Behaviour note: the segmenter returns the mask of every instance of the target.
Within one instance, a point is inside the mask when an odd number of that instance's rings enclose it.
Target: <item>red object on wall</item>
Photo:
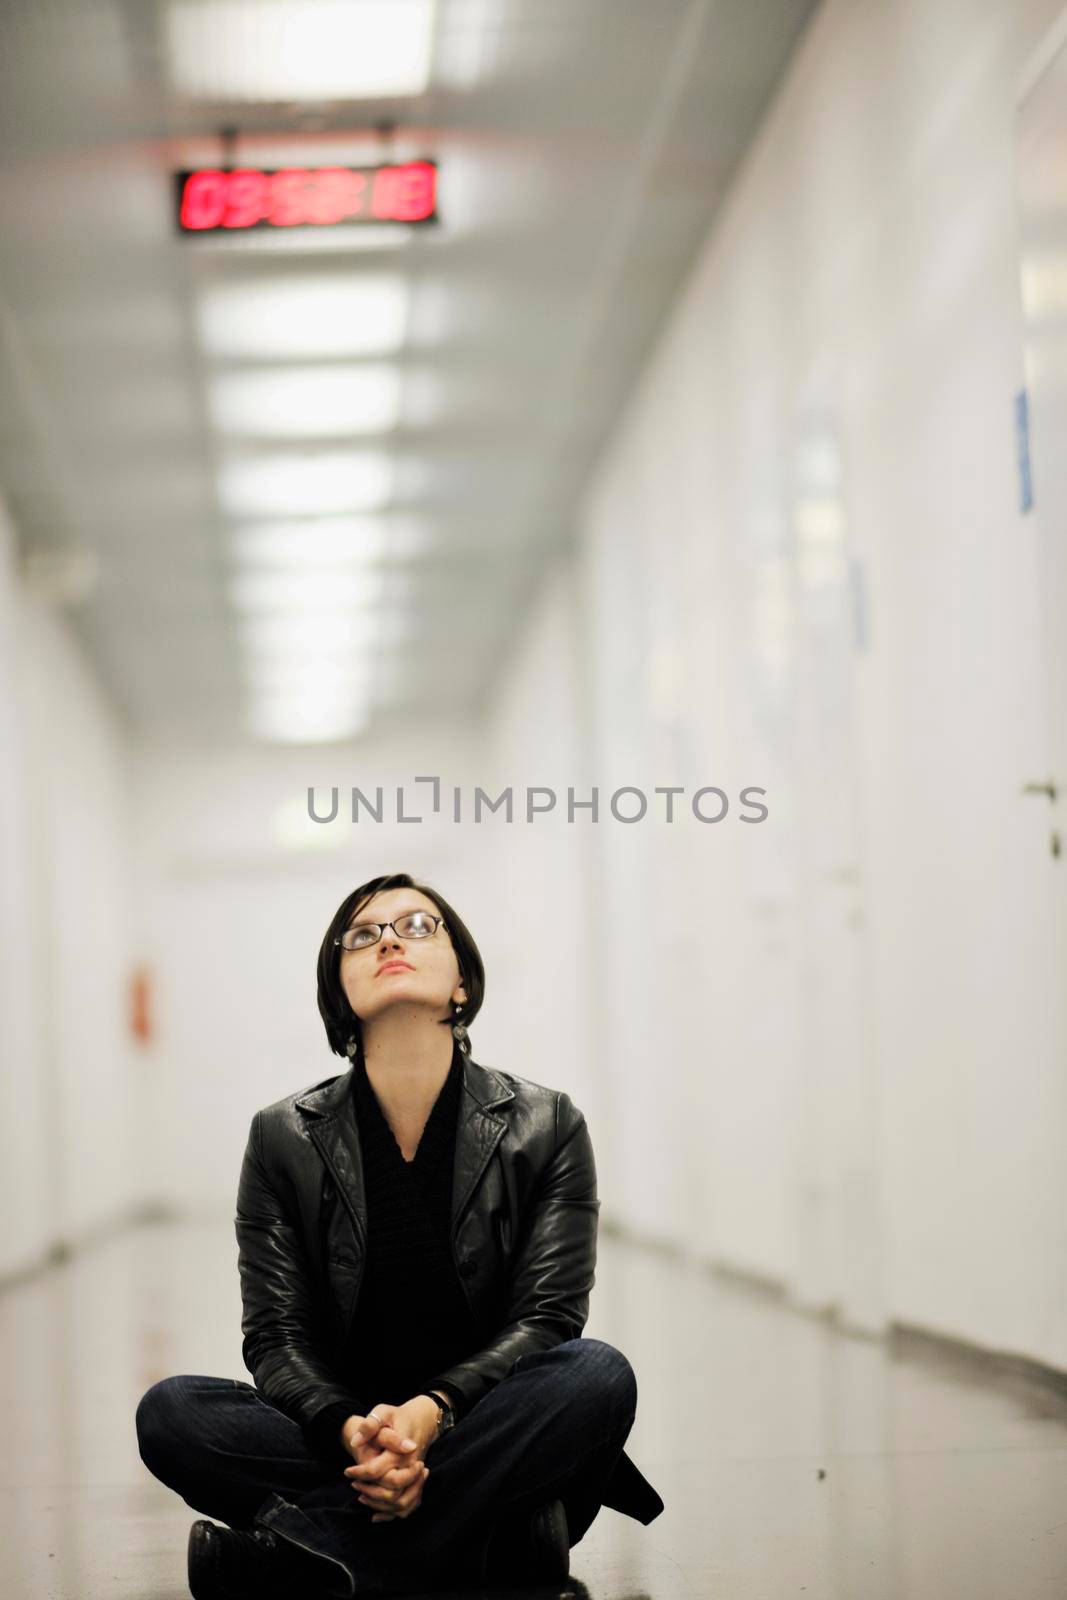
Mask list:
[[[184,234],[269,228],[371,224],[387,222],[420,223],[436,220],[437,163],[422,160],[363,168],[339,167],[260,169],[245,167],[228,170],[210,168],[176,173],[179,232]]]
[[[131,974],[129,990],[130,1003],[129,1018],[130,1031],[134,1038],[143,1043],[150,1043],[154,1037],[154,1022],[152,1010],[152,980],[150,970],[145,967],[137,967]]]

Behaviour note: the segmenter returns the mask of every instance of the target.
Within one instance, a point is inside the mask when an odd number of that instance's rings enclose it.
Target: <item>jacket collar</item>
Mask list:
[[[309,1136],[332,1175],[361,1245],[365,1242],[367,1221],[362,1154],[352,1095],[352,1069],[297,1097],[294,1106],[306,1117]],[[516,1098],[499,1074],[462,1055],[462,1091],[456,1135],[452,1193],[452,1227],[454,1232],[508,1124],[494,1109]]]
[[[462,1091],[464,1096],[468,1096],[481,1108],[486,1110],[509,1101],[514,1095],[501,1076],[491,1069],[480,1065],[467,1056],[462,1054]],[[352,1070],[351,1066],[347,1071],[300,1095],[295,1102],[296,1108],[313,1116],[336,1116],[351,1100]]]

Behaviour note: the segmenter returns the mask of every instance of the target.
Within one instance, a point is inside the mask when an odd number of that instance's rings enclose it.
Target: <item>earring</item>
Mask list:
[[[346,1046],[346,1054],[351,1059],[355,1057],[358,1051],[358,1040],[355,1035],[349,1037]]]
[[[461,1003],[455,1002],[453,1006],[455,1021],[452,1027],[452,1034],[461,1051],[470,1055],[469,1032],[459,1019],[463,1009]]]

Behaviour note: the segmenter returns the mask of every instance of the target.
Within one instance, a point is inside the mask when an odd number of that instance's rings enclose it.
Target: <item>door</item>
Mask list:
[[[1059,48],[1047,50],[1020,103],[1017,132],[1021,241],[1021,267],[1033,522],[1039,586],[1040,651],[1043,673],[1046,750],[1040,769],[1025,775],[1019,803],[1033,810],[1033,824],[1051,882],[1047,905],[1038,906],[1051,948],[1046,1023],[1062,1052],[1067,1036],[1067,563],[1067,26],[1058,28]],[[1050,1286],[1044,1355],[1067,1366],[1067,1224],[1061,1223],[1060,1280]],[[1060,1083],[1067,1081],[1067,1062],[1060,1060]]]

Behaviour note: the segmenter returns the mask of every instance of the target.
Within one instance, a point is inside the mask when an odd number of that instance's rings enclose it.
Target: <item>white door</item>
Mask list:
[[[1046,1023],[1061,1050],[1067,1050],[1067,28],[1059,28],[1060,48],[1048,57],[1021,100],[1018,122],[1018,159],[1032,507],[1040,583],[1040,646],[1043,668],[1046,739],[1045,760],[1022,783],[1020,805],[1032,809],[1033,824],[1050,879],[1048,904],[1039,907],[1052,946]],[[1046,1349],[1050,1358],[1067,1362],[1067,1268],[1063,1266],[1059,1285],[1053,1287]],[[1067,1078],[1067,1060],[1060,1060],[1061,1074]]]
[[[797,412],[790,493],[795,585],[795,743],[798,815],[798,902],[803,916],[801,1025],[803,1085],[798,1126],[795,1271],[789,1288],[796,1303],[813,1307],[834,1307],[842,1325],[876,1334],[884,1329],[883,1238],[878,1189],[876,1066],[867,993],[868,967],[856,721],[855,656],[864,646],[848,526],[844,464],[832,375],[816,371],[805,386]]]

